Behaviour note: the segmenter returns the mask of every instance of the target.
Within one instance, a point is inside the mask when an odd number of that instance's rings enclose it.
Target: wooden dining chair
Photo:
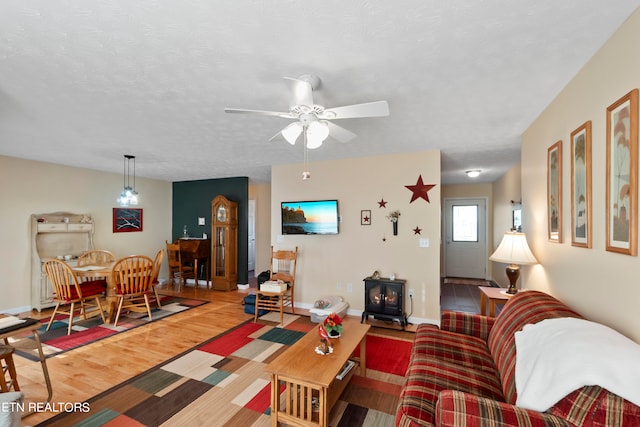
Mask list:
[[[113,268],[112,280],[116,288],[116,295],[118,300],[116,316],[114,322],[114,327],[117,326],[118,321],[121,314],[124,309],[138,312],[146,309],[149,319],[152,319],[151,309],[149,303],[149,296],[152,287],[151,282],[154,270],[154,261],[149,257],[142,255],[131,255],[117,261]]]
[[[80,255],[77,260],[77,266],[80,267],[91,265],[103,265],[116,262],[116,258],[114,254],[107,250],[89,250]],[[106,277],[102,278],[79,278],[80,281],[85,283],[93,282],[102,286],[106,289],[107,283]]]
[[[180,289],[180,285],[186,284],[186,278],[195,278],[195,270],[193,266],[183,263],[179,243],[170,243],[166,241],[167,256],[169,272],[169,277],[173,285],[175,283],[176,278],[178,282],[178,289]]]
[[[76,310],[85,320],[87,317],[87,307],[96,307],[104,323],[105,321],[104,312],[101,304],[100,297],[104,290],[104,286],[90,282],[79,282],[74,272],[68,264],[62,260],[52,259],[47,259],[44,263],[43,268],[52,285],[54,294],[54,299],[56,305],[49,321],[46,331],[49,331],[57,314],[62,313],[68,314],[69,318],[67,335],[71,335],[73,322]]]
[[[287,288],[280,291],[262,291],[259,286],[256,292],[254,319],[256,321],[260,310],[279,311],[281,324],[283,321],[284,306],[291,306],[291,314],[295,314],[294,299],[295,282],[298,248],[296,245],[295,250],[274,250],[273,245],[271,248],[271,272],[269,280],[274,281],[280,280],[286,284]]]
[[[166,252],[162,249],[158,251],[154,260],[154,265],[152,277],[151,281],[151,285],[155,296],[158,308],[160,308],[161,304],[158,292],[156,287],[159,283],[158,279],[159,273],[164,257],[164,252]]]

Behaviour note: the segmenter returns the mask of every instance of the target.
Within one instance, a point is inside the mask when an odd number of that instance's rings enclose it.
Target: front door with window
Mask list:
[[[486,237],[487,233],[486,216],[486,199],[446,199],[444,205],[444,226],[445,246],[444,244],[445,270],[446,277],[458,277],[486,279],[487,249]]]

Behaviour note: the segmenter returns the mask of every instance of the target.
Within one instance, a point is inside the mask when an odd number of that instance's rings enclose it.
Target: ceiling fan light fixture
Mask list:
[[[291,145],[295,145],[295,143],[302,132],[302,126],[298,122],[294,122],[289,125],[283,129],[282,128],[281,134]]]
[[[329,134],[329,129],[327,124],[323,122],[318,121],[314,121],[308,125],[306,130],[307,142],[307,148],[314,149],[320,147]]]

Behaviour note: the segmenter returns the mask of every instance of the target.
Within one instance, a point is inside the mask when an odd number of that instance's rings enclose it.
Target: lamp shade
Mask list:
[[[489,258],[492,261],[520,265],[528,265],[537,264],[538,262],[528,246],[525,234],[516,232],[506,232],[501,242],[496,250]]]

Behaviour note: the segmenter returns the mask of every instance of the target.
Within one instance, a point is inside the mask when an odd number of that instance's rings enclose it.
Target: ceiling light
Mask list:
[[[475,178],[479,176],[481,172],[481,170],[477,170],[478,169],[474,170],[467,170],[466,172],[467,176],[471,178]]]
[[[295,145],[295,142],[302,132],[302,125],[298,122],[294,122],[289,125],[283,129],[282,128],[281,134],[291,145]]]
[[[309,124],[306,129],[307,143],[307,149],[314,149],[320,147],[329,134],[329,129],[326,123],[323,123],[318,121],[314,121]]]
[[[127,207],[131,205],[138,205],[138,194],[135,189],[135,156],[129,155],[124,155],[124,166],[123,179],[124,183],[123,186],[123,190],[117,200],[119,205],[122,207]],[[131,180],[130,166],[133,159],[133,180]],[[133,183],[133,186],[130,184]]]

